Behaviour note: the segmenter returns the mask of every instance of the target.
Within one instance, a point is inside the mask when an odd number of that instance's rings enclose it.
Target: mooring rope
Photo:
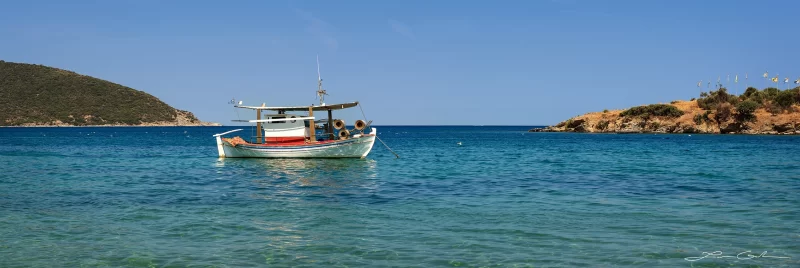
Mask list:
[[[389,146],[378,137],[377,133],[374,133],[375,137],[392,153],[399,159],[400,158],[398,154],[393,151]],[[359,102],[358,106],[360,109],[365,122],[368,121],[366,116],[363,110],[363,107],[362,107]]]

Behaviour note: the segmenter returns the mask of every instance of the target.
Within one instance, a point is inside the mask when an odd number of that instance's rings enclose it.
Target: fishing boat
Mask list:
[[[222,136],[244,130],[237,129],[213,135],[216,140],[219,157],[224,158],[249,157],[254,158],[365,158],[371,150],[377,137],[377,129],[370,127],[372,121],[356,120],[352,129],[348,129],[344,119],[334,119],[333,111],[356,107],[360,105],[358,101],[336,104],[325,104],[324,97],[327,93],[322,87],[322,80],[320,76],[318,66],[318,88],[317,93],[320,101],[319,105],[303,106],[281,106],[273,107],[267,106],[263,103],[259,106],[246,106],[241,102],[231,101],[235,108],[252,110],[256,111],[256,120],[232,120],[236,122],[255,123],[255,136],[243,138],[239,136],[228,138]],[[327,120],[321,121],[315,121],[314,112],[327,112]]]

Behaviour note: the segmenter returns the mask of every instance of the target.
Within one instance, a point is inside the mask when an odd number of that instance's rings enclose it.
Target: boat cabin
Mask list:
[[[268,121],[263,125],[264,137],[265,143],[286,142],[301,142],[310,139],[310,132],[312,131],[309,127],[309,120],[296,119],[303,116],[291,114],[267,114],[265,116]]]
[[[236,122],[245,122],[256,123],[256,132],[255,141],[248,142],[258,144],[278,144],[311,143],[350,138],[350,133],[344,126],[344,121],[333,119],[333,111],[358,106],[358,101],[340,104],[309,106],[271,107],[264,106],[245,106],[239,105],[233,106],[237,108],[256,110],[256,120],[232,120]],[[327,115],[327,121],[323,120],[320,127],[320,121],[315,121],[314,112],[322,112]],[[360,131],[365,129],[369,124],[360,120],[356,124],[356,128]],[[286,112],[298,112],[307,114],[290,114]]]

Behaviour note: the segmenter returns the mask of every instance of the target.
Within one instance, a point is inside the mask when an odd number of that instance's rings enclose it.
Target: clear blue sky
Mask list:
[[[374,124],[515,125],[549,125],[582,113],[697,97],[699,80],[716,82],[717,77],[749,74],[749,83],[764,86],[763,71],[796,80],[800,75],[800,1],[617,1],[552,0],[548,1],[443,1],[5,1],[0,8],[0,60],[42,64],[69,70],[126,85],[152,94],[174,107],[192,111],[202,120],[229,124],[237,115],[227,103],[233,97],[248,104],[305,105],[315,103],[316,77],[315,56],[319,54],[328,103],[359,100]]]

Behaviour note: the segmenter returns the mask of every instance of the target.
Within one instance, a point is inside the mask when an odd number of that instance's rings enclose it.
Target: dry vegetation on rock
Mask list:
[[[590,113],[572,118],[556,125],[540,129],[532,129],[531,132],[579,132],[602,133],[724,133],[759,134],[800,134],[800,87],[786,90],[771,88],[760,90],[750,87],[740,96],[729,94],[725,88],[709,92],[703,92],[699,99],[688,101],[674,101],[669,104],[657,104],[633,107],[625,110],[608,110]]]

